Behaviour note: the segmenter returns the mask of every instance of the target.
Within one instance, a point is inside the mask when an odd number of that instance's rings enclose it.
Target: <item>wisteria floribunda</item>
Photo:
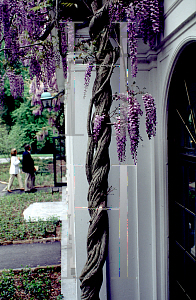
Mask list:
[[[142,96],[142,98],[144,102],[145,109],[146,115],[146,131],[149,138],[150,140],[151,138],[151,137],[156,135],[156,123],[157,125],[156,118],[156,110],[155,103],[154,99],[151,94],[146,93],[146,94]]]
[[[130,142],[130,148],[131,154],[135,164],[136,164],[137,160],[137,151],[139,143],[140,138],[141,138],[139,129],[140,125],[140,116],[144,115],[139,103],[136,98],[136,92],[129,90],[127,94],[122,93],[113,95],[113,98],[118,101],[121,100],[121,102],[119,105],[119,114],[116,118],[116,122],[114,122],[114,126],[115,130],[117,146],[117,151],[119,162],[123,162],[125,160],[126,142],[127,141],[126,134],[126,129],[127,129]],[[156,110],[155,103],[153,98],[151,94],[146,93],[146,94],[142,96],[144,103],[146,114],[146,130],[149,140],[151,137],[156,135]]]
[[[3,97],[4,93],[4,76],[1,76],[0,74],[0,99]]]
[[[128,100],[128,109],[127,114],[128,124],[128,131],[130,142],[130,148],[131,154],[135,164],[136,164],[137,160],[137,149],[139,144],[140,134],[139,128],[140,126],[140,121],[139,117],[142,116],[143,112],[142,111],[139,103],[134,95],[131,94],[133,93],[129,93]]]
[[[114,28],[114,23],[119,22],[120,22],[123,16],[123,15],[125,8],[123,5],[122,1],[118,1],[116,2],[112,2],[110,3],[109,12],[109,16],[110,22],[109,26],[112,31],[113,26]]]
[[[137,73],[137,56],[136,58],[137,52],[137,34],[136,29],[137,31],[136,23],[136,19],[134,11],[133,3],[131,3],[126,9],[127,23],[128,41],[129,54],[131,63],[131,69],[132,77],[136,77]]]
[[[47,0],[41,0],[37,1],[31,0],[19,0],[15,1],[9,0],[1,0],[0,5],[0,16],[2,41],[4,41],[4,53],[8,63],[8,67],[14,67],[20,61],[25,66],[29,66],[30,75],[32,79],[36,76],[37,84],[45,77],[50,87],[51,83],[51,78],[54,74],[56,66],[60,66],[60,61],[59,52],[61,56],[64,75],[66,79],[67,73],[67,53],[73,50],[74,44],[74,34],[73,27],[70,23],[70,18],[65,17],[60,11],[56,14],[56,7]],[[137,73],[137,34],[142,35],[144,41],[149,42],[150,46],[153,46],[156,34],[160,31],[160,10],[158,0],[137,0],[133,1],[109,1],[108,24],[111,35],[113,28],[112,24],[126,20],[128,25],[128,36],[129,52],[131,61],[132,75],[134,78]],[[52,30],[55,26],[58,32],[58,36],[54,40]],[[86,75],[86,87],[88,84],[89,76],[88,72]],[[23,88],[21,87],[17,93],[18,95]],[[54,14],[49,12],[54,9]],[[56,21],[56,16],[61,17]],[[89,65],[89,73],[92,66]]]
[[[11,94],[14,98],[15,100],[18,97],[22,97],[24,89],[24,84],[23,79],[21,74],[16,74],[14,71],[10,70],[7,72],[7,76],[9,80],[10,84],[10,90]]]
[[[32,80],[36,76],[37,85],[45,77],[49,86],[51,86],[51,79],[54,75],[56,71],[55,57],[54,52],[55,54],[54,48],[59,49],[58,45],[59,41],[52,38],[52,29],[54,26],[54,21],[50,12],[52,8],[52,4],[49,5],[48,0],[39,0],[41,1],[28,0],[30,1],[22,0],[13,1],[9,0],[1,0],[0,5],[0,25],[2,38],[0,42],[4,42],[3,46],[5,58],[9,62],[5,66],[5,72],[9,72],[9,68],[15,68],[20,61],[25,67],[29,67],[30,76]],[[23,89],[24,84],[21,80],[21,87],[15,87],[15,95],[20,93]],[[66,64],[66,55],[63,58]],[[65,68],[65,77],[67,72],[66,67]],[[13,78],[7,75],[13,82]],[[62,43],[65,39],[61,39]],[[10,67],[6,70],[6,66]],[[67,44],[67,40],[64,43]]]
[[[92,71],[93,67],[93,63],[92,62],[88,62],[85,72],[84,79],[84,94],[83,98],[87,97],[86,96],[87,89],[89,85]]]
[[[114,126],[116,138],[117,146],[117,152],[119,161],[121,162],[125,161],[126,155],[125,157],[126,149],[126,145],[127,137],[126,139],[127,120],[127,95],[123,93],[119,93],[121,94],[117,94],[113,95],[113,99],[117,101],[118,101],[119,107],[119,114],[116,119],[117,119],[115,123],[114,121]]]
[[[138,27],[138,33],[142,36],[143,40],[146,44],[148,41],[150,46],[153,47],[154,44],[156,39],[156,33],[160,32],[160,10],[158,0],[136,0],[135,3],[135,8],[136,16]]]
[[[94,121],[93,130],[93,134],[94,142],[97,143],[99,135],[101,129],[102,123],[105,117],[105,115],[96,115]]]
[[[114,124],[116,138],[117,146],[117,150],[118,158],[119,162],[121,162],[125,161],[126,155],[125,157],[126,151],[126,139],[127,141],[126,134],[126,126],[127,124],[122,121],[121,116],[119,116],[118,115],[117,120]]]

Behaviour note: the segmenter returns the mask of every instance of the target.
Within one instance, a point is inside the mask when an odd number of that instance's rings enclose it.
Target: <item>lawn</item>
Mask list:
[[[18,272],[11,270],[4,270],[0,276],[0,299],[5,300],[7,299],[12,300],[26,299],[30,300],[47,299],[54,299],[58,300],[63,299],[61,292],[61,272],[60,267],[52,268],[48,268],[41,269],[43,268],[34,268],[36,269],[27,268],[23,269]]]
[[[26,222],[23,216],[23,212],[31,203],[40,202],[53,202],[62,200],[62,195],[59,193],[54,193],[53,196],[51,192],[37,191],[36,193],[26,194],[25,193],[19,194],[10,194],[6,196],[0,197],[0,244],[6,241],[27,240],[39,239],[45,237],[46,237],[46,228],[49,232],[52,227],[60,226],[58,218],[50,218],[46,221],[39,219],[38,222]]]

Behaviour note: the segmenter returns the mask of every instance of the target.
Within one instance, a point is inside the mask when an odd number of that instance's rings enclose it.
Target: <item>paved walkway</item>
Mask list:
[[[18,245],[12,245],[0,246],[0,270],[7,269],[17,269],[24,268],[27,266],[32,268],[39,266],[44,266],[57,265],[61,263],[61,242],[50,242],[45,244],[41,243],[26,244]]]

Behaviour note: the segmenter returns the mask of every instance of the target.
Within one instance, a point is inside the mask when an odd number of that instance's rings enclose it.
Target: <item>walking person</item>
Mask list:
[[[10,172],[9,170],[10,176],[7,190],[10,194],[12,192],[11,189],[11,187],[13,183],[15,177],[17,177],[20,189],[20,190],[24,190],[21,178],[19,165],[20,161],[20,158],[15,156],[17,155],[17,152],[15,148],[14,147],[11,151],[11,157]]]
[[[31,192],[35,191],[34,184],[35,186],[35,171],[34,162],[31,156],[30,152],[31,150],[31,146],[27,144],[26,146],[25,144],[25,150],[23,153],[22,165],[22,169],[25,174],[25,192]]]

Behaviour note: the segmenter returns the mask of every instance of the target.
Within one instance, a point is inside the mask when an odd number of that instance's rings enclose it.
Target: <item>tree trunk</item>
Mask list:
[[[109,2],[106,2],[102,8],[96,12],[90,23],[90,35],[92,40],[96,41],[97,52],[95,56],[96,62],[96,76],[92,92],[92,98],[90,102],[89,109],[87,126],[88,136],[88,145],[86,161],[86,174],[89,185],[88,196],[87,195],[89,213],[91,218],[87,238],[87,260],[80,277],[81,285],[81,299],[89,299],[98,300],[103,278],[102,269],[107,256],[109,232],[107,207],[108,174],[110,169],[109,148],[111,137],[111,128],[109,114],[112,101],[112,93],[110,83],[110,79],[114,66],[118,57],[109,40],[109,27],[108,20]],[[93,138],[93,126],[95,115],[105,116],[104,120],[102,123],[97,144]],[[94,104],[95,112],[92,117],[92,110]]]

